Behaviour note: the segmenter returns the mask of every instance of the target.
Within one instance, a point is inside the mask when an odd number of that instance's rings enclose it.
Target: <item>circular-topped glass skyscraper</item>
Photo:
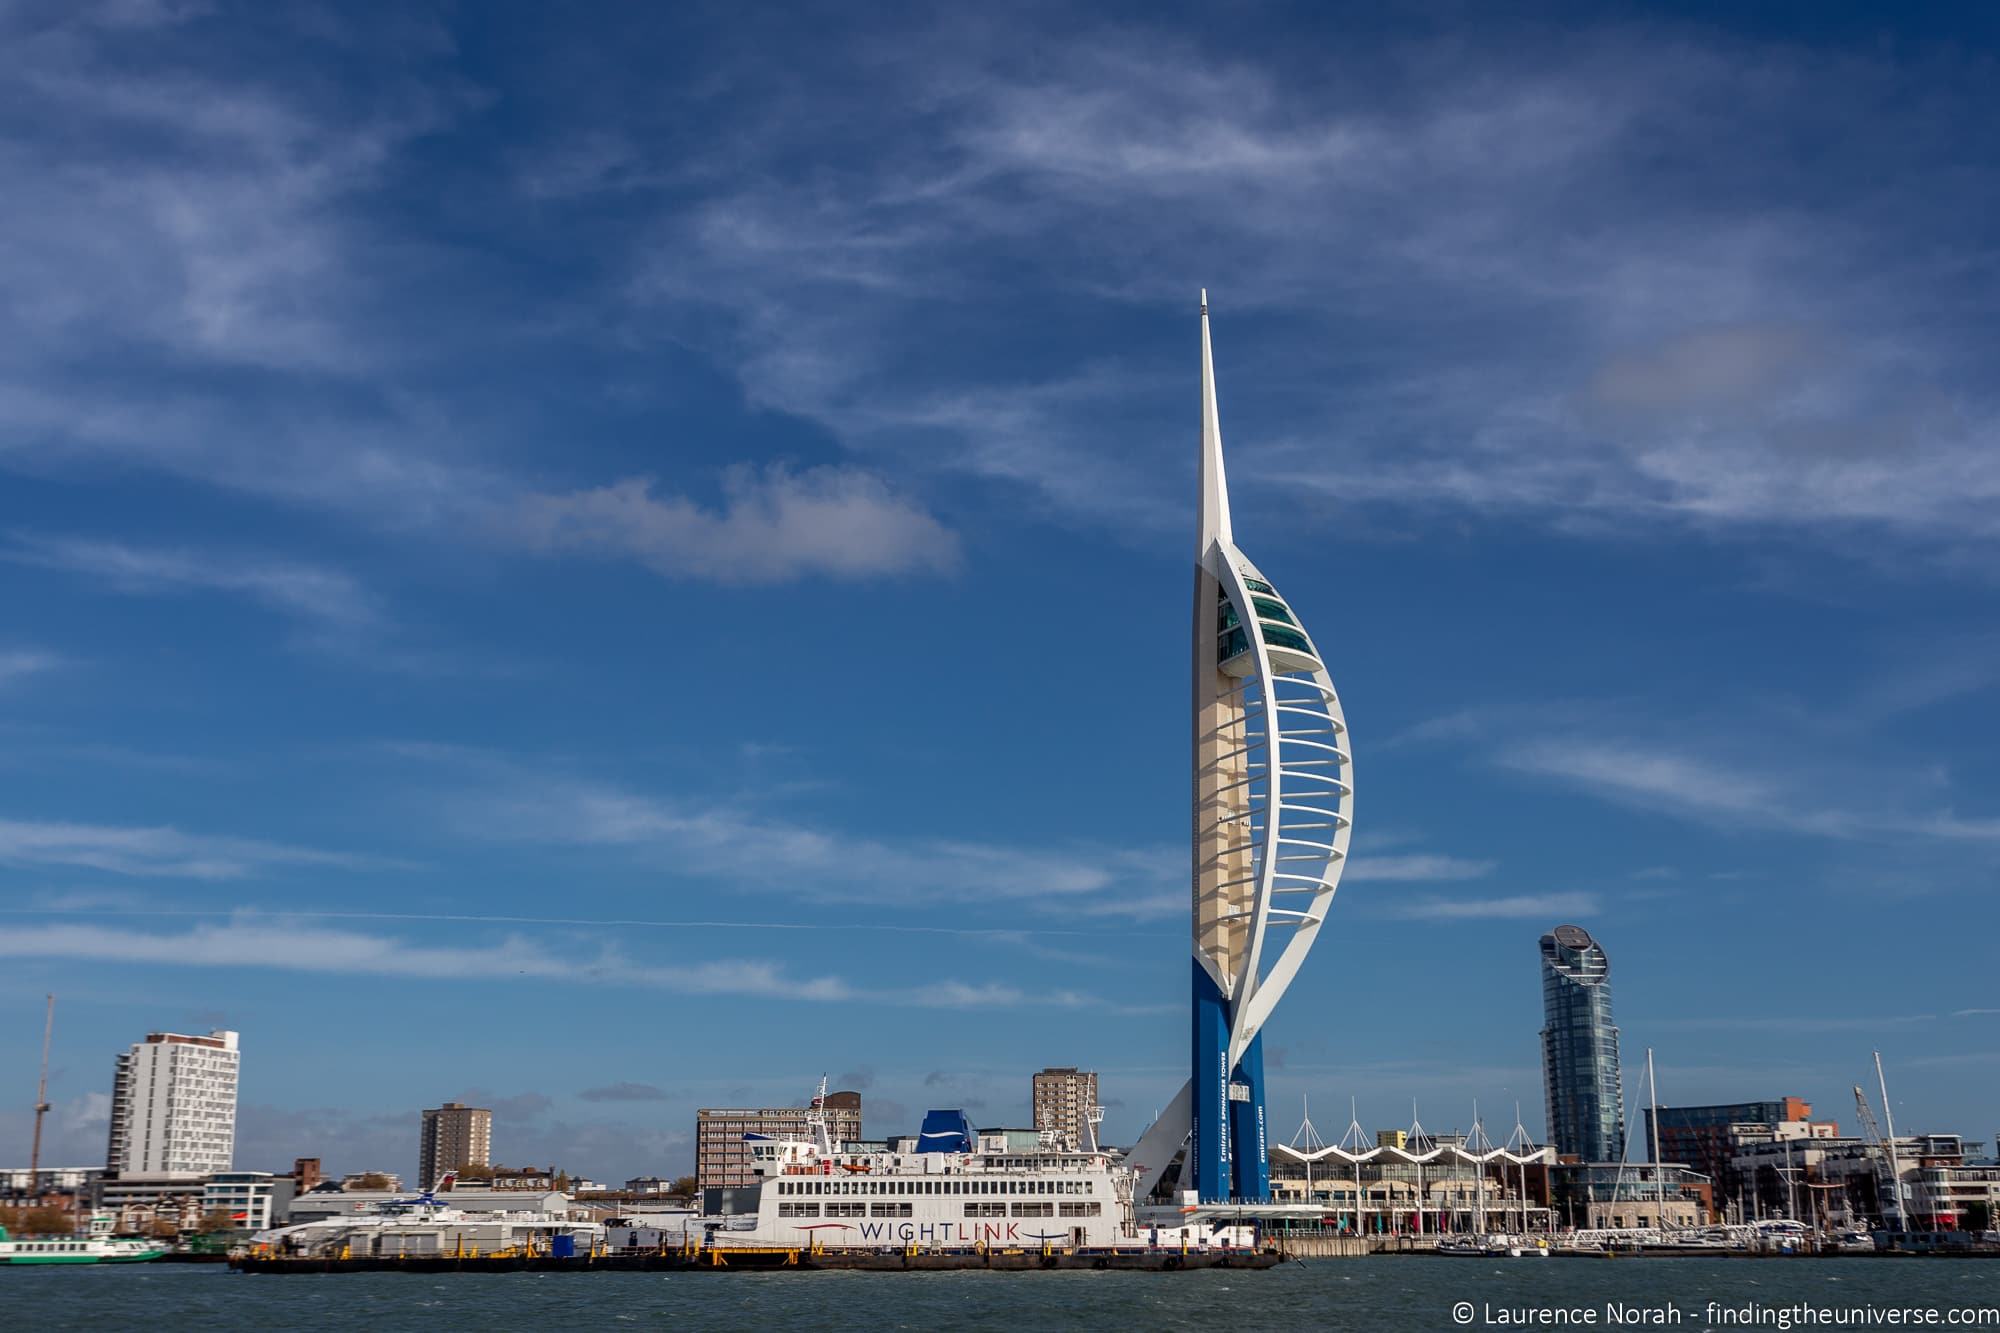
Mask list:
[[[1549,1136],[1558,1153],[1588,1162],[1618,1161],[1622,1156],[1625,1135],[1618,1030],[1613,1022],[1608,957],[1602,947],[1581,927],[1565,923],[1539,939],[1545,1026],[1541,1033]]]

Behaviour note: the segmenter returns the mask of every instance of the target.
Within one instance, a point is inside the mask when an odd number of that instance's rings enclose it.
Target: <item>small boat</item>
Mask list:
[[[1549,1246],[1545,1240],[1497,1233],[1448,1238],[1439,1242],[1434,1252],[1441,1256],[1495,1258],[1549,1257]]]
[[[165,1246],[149,1240],[113,1238],[108,1234],[108,1225],[100,1231],[97,1219],[93,1219],[92,1235],[12,1239],[4,1227],[0,1227],[0,1265],[125,1263],[151,1261],[165,1254]]]

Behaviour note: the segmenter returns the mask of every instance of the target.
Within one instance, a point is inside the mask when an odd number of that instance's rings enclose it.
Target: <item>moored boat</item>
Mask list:
[[[85,1264],[143,1262],[160,1258],[165,1252],[164,1245],[148,1240],[111,1237],[108,1233],[108,1219],[93,1219],[92,1232],[86,1235],[50,1236],[15,1239],[11,1237],[4,1226],[0,1226],[0,1264],[11,1265]]]

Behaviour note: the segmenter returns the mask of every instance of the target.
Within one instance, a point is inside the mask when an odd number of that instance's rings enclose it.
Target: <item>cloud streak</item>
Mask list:
[[[1443,922],[1501,920],[1547,920],[1596,916],[1602,909],[1597,895],[1583,892],[1558,892],[1485,898],[1448,899],[1435,897],[1397,903],[1387,909],[1389,915],[1408,920]]]
[[[581,1090],[577,1094],[578,1098],[585,1101],[597,1102],[663,1101],[667,1099],[667,1094],[663,1089],[651,1084],[625,1081]]]
[[[47,651],[28,649],[0,650],[0,689],[5,689],[30,678],[48,673],[63,665],[63,658]]]
[[[836,901],[902,904],[934,902],[943,886],[960,900],[1009,903],[1097,916],[1159,915],[1170,900],[1185,908],[1180,855],[1167,849],[1102,847],[1083,843],[1018,846],[961,838],[924,835],[892,841],[717,801],[656,796],[589,779],[540,771],[510,759],[420,745],[399,745],[398,752],[459,768],[470,779],[464,789],[444,799],[445,818],[466,837],[617,850],[663,870]]]
[[[80,867],[129,876],[219,880],[241,879],[281,868],[322,867],[361,870],[388,868],[399,864],[391,860],[231,836],[188,833],[171,826],[117,826],[55,821],[0,819],[0,864]]]
[[[1808,836],[1847,840],[1886,835],[1952,842],[2000,842],[2000,817],[1965,817],[1950,809],[1922,812],[1901,812],[1881,807],[1843,807],[1822,803],[1792,782],[1657,745],[1618,739],[1593,740],[1555,739],[1508,746],[1495,760],[1504,768],[1561,781],[1589,794],[1632,808],[1726,827],[1768,829]]]
[[[1150,440],[1171,437],[1146,369],[1007,353],[1004,375],[961,369],[913,378],[899,328],[990,333],[981,305],[1003,307],[1028,282],[1129,307],[1186,309],[1188,264],[1227,274],[1217,307],[1238,312],[1222,346],[1283,416],[1252,419],[1247,475],[1323,506],[1470,511],[1620,539],[1665,527],[1845,534],[1860,526],[1916,542],[2000,537],[1994,398],[1932,311],[1955,302],[1956,266],[1985,250],[1960,207],[1907,205],[1934,165],[1974,199],[2000,199],[2000,176],[1967,139],[1924,133],[1950,107],[1977,118],[1966,72],[1856,54],[1819,59],[1685,29],[1599,23],[1555,50],[1507,41],[1397,45],[1332,78],[1289,78],[1281,62],[1233,61],[1145,25],[1078,34],[1052,57],[972,19],[932,33],[922,74],[882,71],[928,110],[917,133],[886,125],[869,159],[834,173],[797,166],[842,156],[810,117],[773,115],[715,145],[722,190],[646,232],[629,290],[672,329],[732,363],[754,400],[820,421],[851,446],[1031,488],[1054,510],[1091,520],[1169,521],[1161,488],[1182,486],[1187,459],[1165,468]],[[1837,225],[1799,216],[1793,191],[1811,188],[1786,146],[1800,133],[1849,145]],[[1258,374],[1330,309],[1341,312],[1329,339],[1365,341],[1367,356]],[[1676,171],[1654,171],[1662,144],[1690,150]],[[1760,192],[1730,186],[1784,164]],[[997,254],[1005,287],[980,283]],[[601,187],[622,195],[632,176],[621,171]]]
[[[939,521],[872,475],[855,469],[825,467],[796,472],[775,465],[761,471],[738,467],[725,474],[722,509],[708,511],[684,496],[656,494],[652,479],[631,479],[593,490],[528,496],[519,503],[513,533],[520,542],[534,549],[583,551],[631,556],[666,578],[764,584],[812,575],[848,578],[949,571],[958,561],[958,540]]]
[[[208,591],[245,597],[272,610],[330,627],[351,629],[373,625],[379,617],[373,599],[354,578],[339,570],[258,556],[178,549],[142,548],[114,541],[15,533],[12,548],[0,553],[19,563],[75,574],[98,582],[118,592],[139,595],[179,594]]]
[[[490,944],[427,944],[393,936],[307,925],[284,918],[243,917],[175,932],[151,932],[96,925],[59,923],[21,926],[0,934],[0,958],[72,960],[135,966],[268,969],[318,975],[385,977],[438,982],[509,982],[519,980],[661,990],[680,994],[951,1008],[1020,1008],[1128,1012],[1083,992],[1061,989],[1032,992],[1001,984],[974,985],[947,979],[898,988],[866,988],[832,975],[796,976],[781,963],[760,959],[719,959],[682,966],[634,961],[612,943],[562,954],[537,941],[512,935]]]
[[[1492,873],[1497,866],[1496,861],[1435,854],[1408,854],[1404,855],[1356,857],[1345,869],[1342,882],[1410,882],[1464,880],[1482,878]]]

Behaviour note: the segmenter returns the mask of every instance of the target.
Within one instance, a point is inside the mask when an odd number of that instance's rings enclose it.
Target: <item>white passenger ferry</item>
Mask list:
[[[88,1234],[18,1239],[11,1238],[4,1227],[0,1227],[0,1265],[85,1264],[143,1262],[157,1259],[165,1253],[165,1246],[152,1240],[112,1238],[112,1219],[104,1214],[91,1218]]]
[[[755,1212],[706,1219],[704,1245],[720,1250],[734,1247],[954,1249],[1103,1249],[1182,1244],[1192,1239],[1193,1228],[1139,1226],[1131,1197],[1132,1174],[1105,1152],[1070,1149],[1045,1142],[1033,1151],[1011,1150],[1001,1137],[980,1138],[960,1111],[930,1111],[909,1150],[854,1152],[832,1144],[825,1116],[808,1114],[810,1139],[747,1136],[753,1174],[758,1177]]]

